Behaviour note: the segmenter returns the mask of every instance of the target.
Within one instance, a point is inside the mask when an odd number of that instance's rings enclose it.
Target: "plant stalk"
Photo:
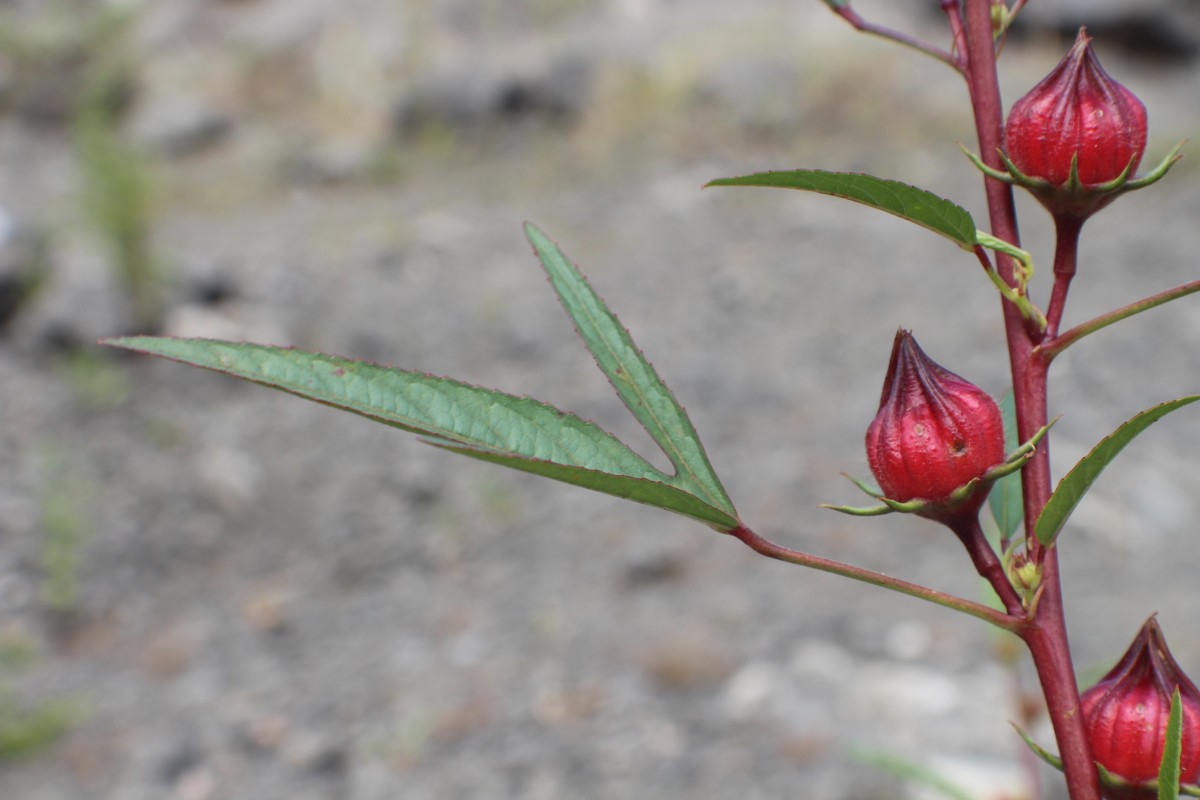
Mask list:
[[[1067,788],[1071,800],[1101,800],[1097,773],[1089,750],[1067,638],[1056,547],[1043,551],[1033,535],[1034,524],[1051,493],[1048,451],[1045,441],[1022,472],[1028,554],[1042,562],[1042,595],[1033,619],[1020,633],[1029,648],[1041,684],[1064,765]],[[967,78],[981,156],[985,164],[1000,171],[999,149],[1002,143],[1003,111],[998,82],[991,14],[991,0],[964,0],[967,48]],[[1031,357],[1036,343],[1013,304],[1001,300],[1012,374],[1019,437],[1024,441],[1045,425],[1048,417],[1047,388],[1048,363]],[[985,175],[985,192],[993,235],[1019,247],[1020,242],[1011,186]],[[997,252],[997,269],[1009,285],[1015,285],[1013,260]],[[1065,304],[1065,286],[1060,302]]]
[[[1048,337],[1035,351],[1035,357],[1049,362],[1069,346],[1088,335],[1129,317],[1171,301],[1200,291],[1200,279],[1175,287],[1098,316],[1067,331],[1052,338]]]
[[[1057,335],[1065,307],[1068,291],[1076,270],[1079,236],[1085,219],[1066,215],[1055,215],[1056,245],[1053,267],[1054,282],[1047,312],[1048,325],[1045,334],[1046,338],[1053,338]]]
[[[965,548],[977,571],[992,587],[1011,616],[1024,617],[1025,613],[1022,601],[1008,578],[1000,560],[987,539],[980,525],[977,515],[972,515],[965,521],[950,526]]]
[[[988,606],[880,573],[784,547],[760,536],[745,526],[741,525],[727,532],[759,554],[776,560],[807,567],[849,578],[921,599],[965,613],[991,623],[1003,629],[1015,632],[1025,621],[1023,617],[1006,614]]]
[[[830,3],[826,0],[832,10],[858,31],[886,39],[930,56],[961,72],[963,68],[960,59],[953,54],[909,35],[866,20],[850,7],[849,2]]]

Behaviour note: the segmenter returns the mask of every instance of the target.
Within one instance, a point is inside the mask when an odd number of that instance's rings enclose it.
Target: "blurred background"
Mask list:
[[[851,520],[815,508],[857,499],[839,472],[866,473],[862,447],[897,326],[911,327],[931,357],[999,395],[1007,374],[996,298],[971,258],[919,228],[833,199],[747,189],[700,189],[708,179],[779,167],[858,170],[919,184],[983,215],[978,176],[955,146],[973,137],[962,80],[937,62],[856,33],[814,0],[403,0],[0,0],[0,797],[24,800],[301,800],[800,797],[844,800],[943,797],[900,773],[929,768],[981,800],[1033,797],[1013,718],[1049,740],[1010,642],[945,610],[761,559],[706,528],[661,512],[447,455],[370,422],[211,374],[97,348],[96,338],[135,331],[289,344],[451,376],[546,400],[597,422],[662,463],[576,339],[520,232],[534,220],[584,269],[689,410],[736,504],[754,529],[781,542],[974,597],[981,590],[958,546],[935,527],[904,519]],[[1182,666],[1200,676],[1200,595],[1195,590],[1200,424],[1187,410],[1148,431],[1103,477],[1062,536],[1071,630],[1084,680],[1108,667],[1156,610]],[[1200,127],[1200,9],[1194,0],[1054,2],[1033,2],[1003,53],[1005,101],[1019,97],[1059,60],[1083,21],[1107,69],[1146,101],[1152,122],[1147,166]],[[1200,390],[1200,316],[1189,298],[1087,340],[1054,366],[1058,475],[1116,425],[1151,404]],[[1088,228],[1067,325],[1196,277],[1200,210],[1195,156],[1188,156],[1162,184],[1113,206]],[[946,44],[938,2],[861,2],[860,14]],[[1043,211],[1021,197],[1025,242],[1047,273],[1051,233]]]

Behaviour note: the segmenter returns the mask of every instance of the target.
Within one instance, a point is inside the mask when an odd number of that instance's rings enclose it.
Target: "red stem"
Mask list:
[[[1059,215],[1055,217],[1056,231],[1056,245],[1053,268],[1054,276],[1054,283],[1047,311],[1048,326],[1044,338],[1051,339],[1057,336],[1065,305],[1070,284],[1076,271],[1079,235],[1085,219],[1071,216]]]
[[[1035,351],[1035,356],[1049,362],[1066,348],[1086,336],[1124,319],[1174,300],[1200,291],[1200,280],[1195,280],[1118,308],[1087,321],[1053,338],[1047,338]]]
[[[1021,617],[1025,616],[1025,610],[1021,599],[1009,580],[1001,562],[982,530],[977,515],[972,515],[965,522],[950,526],[966,549],[977,571],[994,589],[1010,615]]]
[[[946,15],[951,31],[953,46],[953,53],[960,66],[960,71],[965,72],[966,46],[965,31],[960,0],[942,0],[941,4],[942,10]]]
[[[988,606],[883,574],[782,546],[762,537],[743,525],[739,526],[727,532],[761,555],[788,563],[799,565],[834,574],[882,587],[960,611],[1014,632],[1025,622],[1023,611],[1016,615],[1007,615]]]
[[[876,24],[864,19],[847,4],[832,7],[835,12],[858,31],[881,37],[911,48],[937,59],[957,70],[962,71],[963,65],[960,59],[953,54],[934,46],[928,44],[907,34]]]
[[[1042,562],[1042,595],[1033,621],[1020,632],[1031,653],[1055,731],[1071,800],[1100,800],[1098,776],[1088,746],[1068,644],[1057,560],[1057,547],[1043,552],[1032,535],[1036,518],[1048,500],[1051,491],[1048,452],[1045,442],[1022,471],[1028,552]],[[997,77],[990,0],[965,0],[967,45],[967,76],[981,156],[987,165],[1001,171],[998,150],[1002,143],[1003,110]],[[1013,304],[1001,300],[1012,373],[1019,437],[1025,441],[1044,425],[1047,419],[1047,362],[1031,358],[1035,343]],[[985,190],[993,235],[1019,246],[1019,236],[1011,186],[985,176]],[[997,253],[997,267],[1004,279],[1014,286],[1012,260]],[[1060,303],[1065,302],[1065,286]]]

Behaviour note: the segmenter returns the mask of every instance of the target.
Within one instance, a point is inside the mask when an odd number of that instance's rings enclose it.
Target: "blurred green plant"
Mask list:
[[[117,279],[127,299],[129,328],[156,331],[162,314],[164,282],[162,270],[151,249],[151,235],[154,219],[154,184],[147,157],[127,141],[118,125],[134,84],[134,60],[128,34],[138,8],[118,9],[111,5],[75,0],[46,0],[29,8],[0,9],[0,55],[10,66],[14,77],[7,101],[25,118],[43,124],[71,123],[79,171],[84,215],[105,243]]]
[[[23,701],[14,685],[15,679],[36,664],[39,650],[26,633],[11,631],[0,631],[0,760],[9,760],[33,755],[53,745],[82,718],[82,710],[79,703],[71,700],[52,700],[33,703]]]
[[[27,667],[35,661],[37,656],[37,647],[27,634],[14,629],[0,631],[0,672],[15,671]]]
[[[118,363],[104,357],[102,353],[88,347],[66,351],[57,366],[61,374],[77,399],[88,408],[105,409],[117,407],[130,393],[130,379]]]
[[[76,703],[63,700],[49,701],[31,706],[22,703],[10,687],[0,685],[0,759],[6,760],[30,756],[51,746],[70,730],[80,719],[81,713]]]
[[[35,4],[0,4],[0,56],[8,67],[11,84],[4,98],[29,120],[47,123],[60,122],[68,117],[83,80],[96,58],[126,26],[130,12],[116,10],[111,5],[82,0],[40,0]]]
[[[946,800],[980,800],[964,788],[937,771],[912,760],[884,751],[853,748],[848,752],[851,758],[890,774],[904,782],[925,787]]]
[[[47,476],[43,490],[40,518],[43,537],[40,560],[43,575],[40,590],[40,597],[46,608],[55,614],[68,615],[77,610],[79,598],[79,575],[83,563],[87,521],[83,508],[88,490],[87,485],[61,455],[53,454],[48,459]]]
[[[129,322],[137,330],[158,330],[163,307],[164,274],[151,246],[154,212],[153,185],[147,157],[123,139],[112,99],[115,88],[128,80],[129,61],[115,45],[110,46],[81,92],[74,122],[75,145],[81,174],[84,212],[108,247],[113,268],[129,302]]]

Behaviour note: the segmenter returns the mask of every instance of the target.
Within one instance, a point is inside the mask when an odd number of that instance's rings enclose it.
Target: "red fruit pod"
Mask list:
[[[1156,619],[1151,617],[1144,625],[1119,663],[1095,685],[1081,695],[1081,705],[1094,759],[1110,773],[1129,786],[1107,787],[1104,792],[1113,800],[1136,800],[1156,798],[1157,792],[1145,784],[1157,778],[1163,754],[1172,697],[1177,688],[1180,692],[1182,709],[1181,784],[1194,786],[1200,779],[1200,692],[1179,666],[1171,654]]]
[[[1057,188],[1069,182],[1072,161],[1076,159],[1077,181],[1085,186],[1107,183],[1120,177],[1127,170],[1131,177],[1144,154],[1147,137],[1147,112],[1141,101],[1104,71],[1090,46],[1091,39],[1081,27],[1074,47],[1050,74],[1013,105],[1007,120],[1005,134],[1005,151],[1012,164],[1026,177],[1043,180]]]
[[[866,434],[867,459],[885,497],[902,503],[919,498],[935,504],[949,504],[953,492],[1006,460],[1002,415],[993,399],[981,389],[929,359],[908,331],[901,330],[896,335],[878,412]],[[944,521],[977,513],[987,494],[986,486],[968,498],[951,506],[930,509],[925,515]]]

